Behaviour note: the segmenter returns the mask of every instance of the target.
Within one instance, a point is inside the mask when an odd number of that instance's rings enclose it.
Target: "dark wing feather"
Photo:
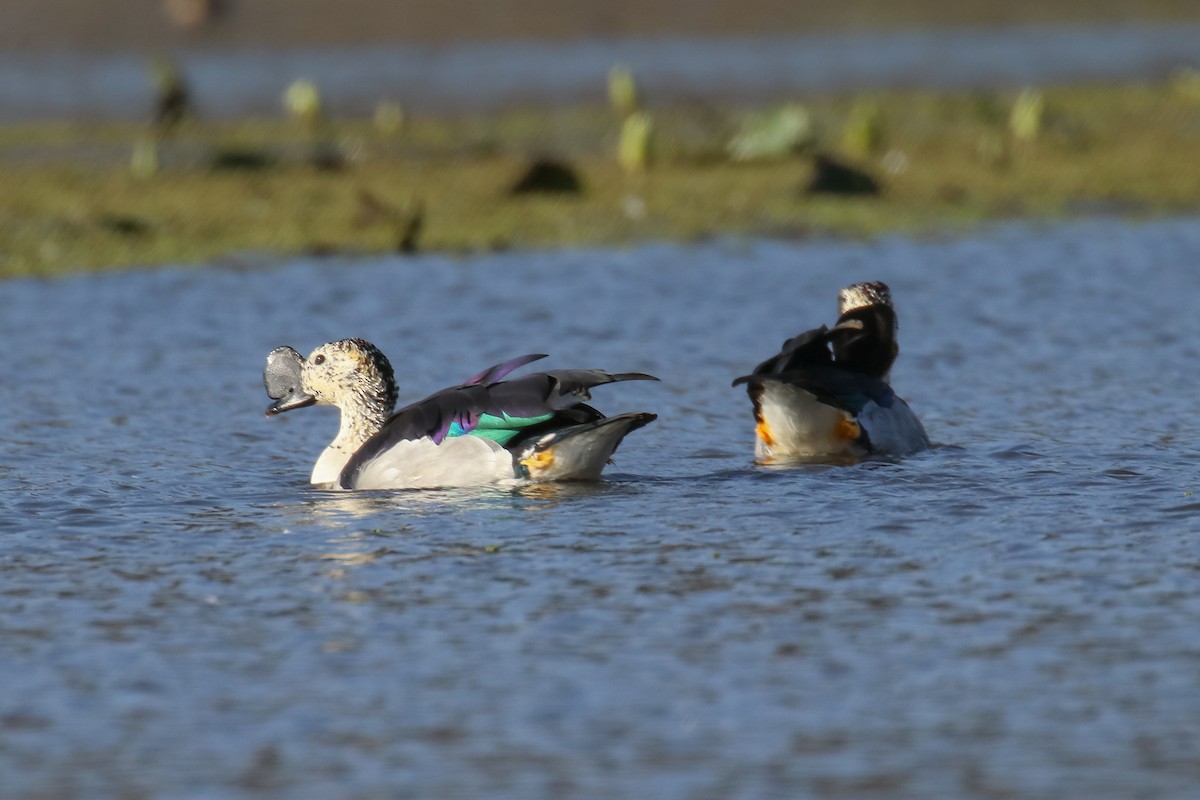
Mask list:
[[[850,370],[881,378],[889,372],[899,352],[895,336],[896,320],[894,309],[887,305],[878,304],[850,310],[841,316],[828,337],[837,363]]]
[[[798,387],[812,394],[819,402],[857,414],[871,401],[882,407],[890,407],[896,397],[890,386],[879,379],[859,373],[852,372],[833,366],[812,366],[787,371],[774,375],[748,376],[746,381],[751,392],[770,380]]]
[[[828,347],[829,329],[823,325],[821,327],[803,332],[785,341],[779,353],[757,365],[751,374],[736,378],[732,385],[736,386],[747,382],[755,377],[777,375],[787,371],[812,366],[821,366],[831,364],[833,359]]]
[[[364,464],[400,441],[429,437],[439,443],[444,440],[455,422],[465,431],[471,431],[483,415],[522,417],[536,417],[551,413],[563,415],[570,422],[590,422],[598,412],[582,403],[590,397],[590,389],[598,385],[627,380],[659,380],[653,376],[641,373],[625,373],[611,374],[601,370],[562,370],[534,374],[498,383],[471,383],[444,389],[399,410],[349,460],[342,473],[342,485]],[[503,368],[512,362],[491,369]]]
[[[538,373],[486,386],[486,397],[477,401],[471,410],[477,412],[475,419],[482,414],[507,414],[514,417],[532,417],[569,409],[589,399],[591,389],[597,386],[615,382],[633,380],[659,380],[653,376],[641,373],[609,373],[602,370],[558,370]]]
[[[493,383],[501,380],[507,375],[518,368],[534,361],[546,358],[548,354],[527,354],[490,367],[467,381],[462,385],[483,384]]]

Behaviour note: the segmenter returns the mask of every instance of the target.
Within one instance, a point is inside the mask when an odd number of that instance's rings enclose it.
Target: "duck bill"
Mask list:
[[[277,399],[267,408],[265,412],[267,416],[273,416],[288,411],[313,405],[317,402],[316,398],[310,395],[294,390],[289,390],[287,394]]]
[[[316,398],[301,390],[303,357],[291,347],[283,346],[275,349],[268,356],[264,371],[264,386],[269,397],[274,401],[266,410],[266,415],[270,416],[315,404]]]

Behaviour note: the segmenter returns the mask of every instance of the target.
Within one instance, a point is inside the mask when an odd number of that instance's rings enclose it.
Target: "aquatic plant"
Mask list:
[[[300,121],[308,128],[315,128],[322,116],[322,105],[319,91],[314,83],[302,79],[298,79],[288,86],[283,95],[283,105],[290,116]]]
[[[155,92],[153,125],[158,136],[166,136],[186,117],[192,113],[191,96],[187,83],[180,69],[172,62],[165,58],[157,57],[149,61],[148,68]]]
[[[324,171],[339,170],[345,166],[346,156],[342,149],[333,139],[333,130],[324,117],[321,95],[314,83],[298,78],[285,91],[283,97],[284,106],[290,116],[301,123],[309,138],[306,161],[311,166]]]
[[[727,145],[727,151],[734,161],[750,161],[764,159],[777,159],[812,148],[816,142],[815,130],[807,107],[797,103],[789,103],[766,112],[749,116],[743,122],[738,132]]]
[[[15,154],[32,147],[48,156],[10,165],[5,184],[7,207],[0,221],[0,276],[146,263],[195,263],[231,253],[360,252],[475,252],[493,248],[623,244],[645,236],[686,239],[716,233],[827,231],[850,235],[957,228],[983,219],[1086,213],[1176,214],[1200,209],[1194,172],[1180,167],[1180,155],[1197,141],[1196,119],[1169,82],[1057,88],[1047,95],[1046,119],[1037,146],[1019,146],[1006,125],[1016,92],[983,96],[968,92],[872,92],[889,123],[887,148],[907,154],[909,169],[896,176],[886,152],[875,161],[846,160],[854,166],[872,165],[883,194],[870,201],[824,194],[797,199],[813,171],[807,155],[773,162],[731,163],[726,153],[729,120],[741,121],[745,110],[669,106],[653,112],[652,175],[626,175],[617,160],[618,126],[605,99],[595,107],[508,110],[481,117],[409,115],[402,134],[412,147],[372,147],[368,164],[339,175],[317,167],[303,147],[333,126],[328,108],[323,124],[310,135],[280,109],[275,119],[213,120],[189,131],[189,151],[172,154],[143,119],[91,127],[65,122],[0,124],[0,148]],[[583,193],[547,200],[509,202],[504,195],[535,155],[546,153],[547,142],[584,182]],[[142,239],[115,236],[89,223],[94,210],[158,221]],[[370,145],[380,137],[369,117],[337,121],[334,143],[351,157],[356,138]],[[400,212],[358,226],[354,193],[365,184]],[[805,101],[814,121],[844,119],[854,98],[830,94]],[[696,135],[710,147],[681,158],[680,131],[699,120],[709,126]],[[404,213],[404,197],[421,196],[427,213]],[[130,155],[141,136],[157,141],[157,150],[143,143],[136,172]],[[96,148],[96,132],[122,149]],[[1091,142],[1073,152],[1076,128]],[[322,163],[338,166],[336,149]]]
[[[1044,122],[1045,112],[1045,100],[1041,91],[1028,87],[1019,94],[1012,108],[1009,118],[1009,131],[1014,140],[1020,142],[1031,142],[1036,140],[1041,134]]]
[[[859,99],[853,105],[842,131],[841,150],[849,156],[860,158],[871,158],[883,152],[885,143],[885,123],[879,103],[873,99]]]
[[[652,119],[648,113],[640,110],[626,118],[622,126],[618,148],[618,161],[623,170],[629,173],[645,172],[651,164],[654,127]]]
[[[611,68],[608,77],[608,94],[611,105],[621,119],[626,119],[639,110],[639,95],[635,78],[631,70],[624,65],[618,64]]]

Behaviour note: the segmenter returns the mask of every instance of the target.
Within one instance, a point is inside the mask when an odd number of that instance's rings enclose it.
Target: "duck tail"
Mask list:
[[[519,471],[533,481],[597,480],[614,452],[627,434],[650,423],[657,418],[656,414],[644,412],[631,412],[558,429],[532,440],[527,440],[512,448]]]

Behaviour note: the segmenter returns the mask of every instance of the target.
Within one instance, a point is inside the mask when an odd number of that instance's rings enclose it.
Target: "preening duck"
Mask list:
[[[525,355],[491,367],[461,384],[446,388],[392,413],[398,396],[392,366],[380,350],[363,339],[345,339],[320,345],[306,359],[291,347],[278,347],[267,356],[263,383],[273,403],[267,409],[268,416],[315,404],[336,406],[342,414],[338,434],[317,460],[310,479],[313,484],[330,484],[347,489],[435,488],[526,481],[596,480],[625,435],[657,418],[653,413],[629,413],[608,417],[585,403],[592,388],[611,382],[658,379],[643,373],[613,373],[588,369],[546,371],[503,381],[510,372],[546,356],[539,354]]]
[[[833,328],[824,326],[804,332],[784,342],[780,352],[758,365],[751,374],[734,379],[733,385],[746,384],[756,417],[756,459],[761,463],[800,458],[860,458],[872,455],[904,456],[931,446],[923,426],[904,400],[897,396],[889,386],[890,370],[898,354],[897,319],[887,284],[878,281],[850,285],[839,292],[839,318]]]
[[[898,321],[892,302],[889,288],[884,282],[874,281],[853,284],[839,291],[839,318],[830,333],[830,343],[835,361],[843,368],[879,379],[886,383],[890,382],[890,370],[899,352],[897,339]]]

